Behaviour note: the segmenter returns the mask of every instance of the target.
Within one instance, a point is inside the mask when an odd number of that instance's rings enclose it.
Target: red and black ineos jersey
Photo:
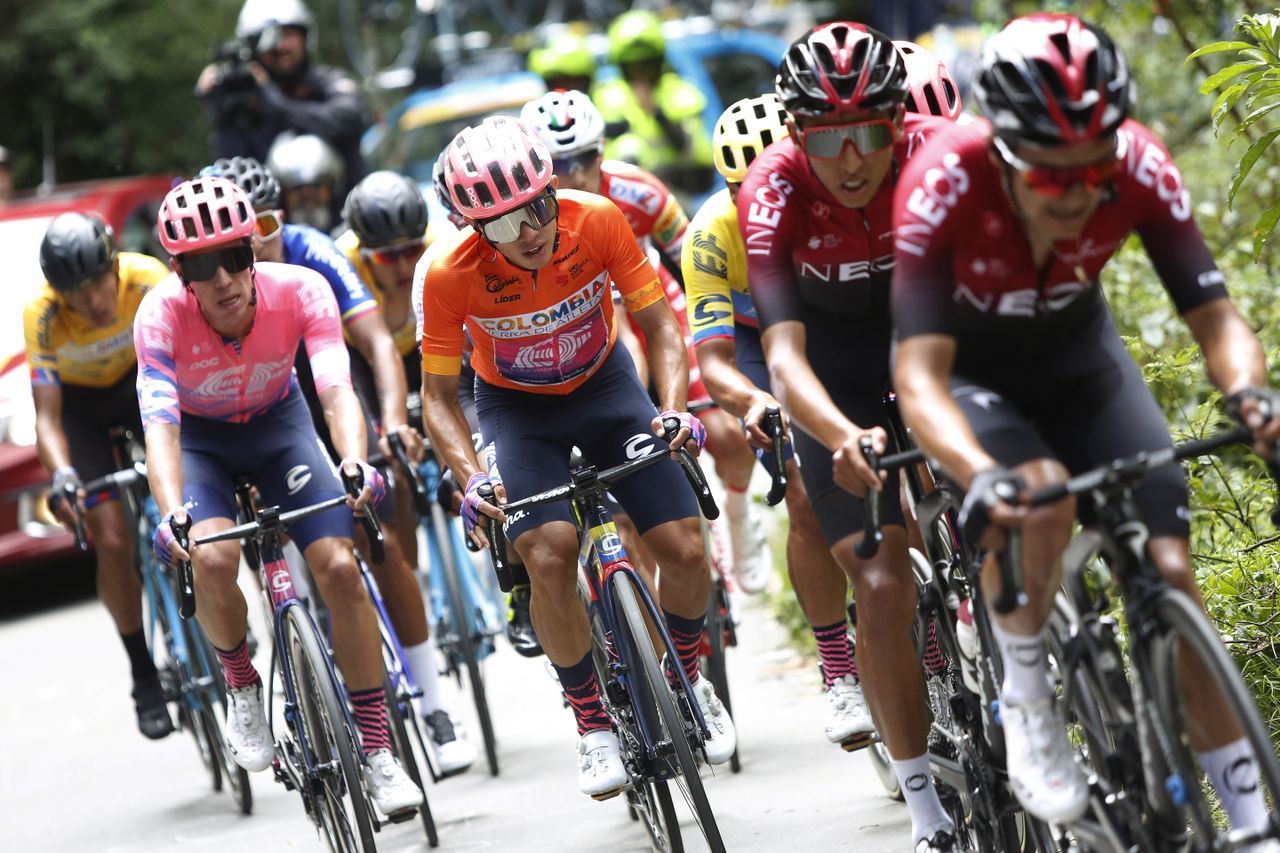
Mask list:
[[[1038,363],[1040,355],[1057,363],[1088,362],[1097,342],[1094,331],[1110,328],[1098,283],[1101,270],[1131,232],[1136,231],[1180,314],[1227,294],[1222,278],[1193,218],[1191,201],[1181,174],[1166,149],[1149,129],[1129,119],[1118,130],[1118,151],[1122,164],[1109,198],[1098,208],[1077,240],[1059,242],[1040,269],[1035,268],[1029,244],[1004,189],[1002,169],[990,157],[991,126],[985,121],[949,128],[933,137],[903,170],[894,195],[896,264],[892,277],[892,314],[899,339],[924,334],[952,335],[959,341],[957,373],[967,366]]]
[[[895,146],[893,168],[872,200],[862,209],[847,208],[837,202],[812,173],[806,156],[789,137],[772,144],[753,162],[737,197],[739,223],[744,239],[751,294],[757,309],[762,330],[780,321],[839,318],[889,322],[888,297],[891,270],[894,264],[892,212],[894,177],[905,161],[938,129],[951,123],[934,117],[909,114],[905,118],[905,133]]]

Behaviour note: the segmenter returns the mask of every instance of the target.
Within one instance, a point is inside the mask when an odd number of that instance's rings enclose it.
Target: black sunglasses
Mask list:
[[[194,255],[187,255],[180,258],[179,264],[185,281],[207,281],[213,279],[220,267],[232,274],[240,272],[252,266],[254,259],[252,247],[248,245],[237,245],[216,251]]]

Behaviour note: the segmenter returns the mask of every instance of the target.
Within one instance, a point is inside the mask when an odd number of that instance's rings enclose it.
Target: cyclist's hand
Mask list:
[[[1235,393],[1228,399],[1228,408],[1234,418],[1252,431],[1254,439],[1254,451],[1268,460],[1276,460],[1280,455],[1280,392],[1266,388],[1248,388]]]
[[[177,543],[173,527],[175,523],[180,524],[188,518],[187,510],[181,507],[167,513],[157,527],[154,537],[153,546],[155,555],[161,562],[173,565],[180,561],[190,561],[190,554]]]
[[[760,391],[756,396],[743,418],[743,424],[745,428],[748,442],[751,446],[767,451],[772,450],[772,440],[765,428],[766,424],[766,409],[771,405],[778,405],[777,400],[770,395]],[[789,442],[789,424],[784,412],[782,415],[783,443]]]
[[[706,430],[700,420],[690,413],[666,410],[652,420],[652,428],[655,434],[661,438],[667,438],[663,421],[673,418],[679,422],[679,427],[674,435],[669,438],[669,448],[674,453],[683,447],[695,456],[699,455],[706,441]]]
[[[348,494],[347,503],[354,513],[359,514],[369,505],[376,508],[386,495],[386,484],[381,472],[366,462],[355,458],[348,458],[341,461],[340,468],[347,477],[355,477],[359,474],[362,478],[362,487],[358,496],[354,497]]]
[[[49,492],[48,505],[65,528],[71,529],[75,526],[77,519],[77,510],[83,514],[85,495],[82,482],[75,468],[68,466],[55,470]],[[67,499],[68,487],[74,487],[77,506],[73,507]]]
[[[420,433],[412,427],[406,424],[399,427],[395,430],[404,446],[409,461],[415,465],[421,463],[425,455],[425,446]],[[388,439],[385,435],[378,439],[378,447],[384,458],[390,460],[394,458]]]
[[[1026,515],[1026,508],[1017,504],[1020,495],[1025,489],[1025,483],[1014,472],[999,466],[976,472],[971,479],[959,515],[959,522],[965,535],[970,541],[979,543],[985,550],[998,551],[1004,547],[1004,530],[1020,526]]]
[[[841,488],[863,498],[869,489],[880,490],[887,476],[886,472],[874,472],[868,464],[861,448],[861,441],[864,435],[870,437],[873,450],[878,454],[882,455],[886,452],[888,444],[887,434],[883,428],[877,427],[865,430],[855,427],[835,451],[832,459],[834,483]]]
[[[501,521],[506,521],[506,516],[500,507],[481,499],[479,491],[483,484],[493,486],[494,482],[487,473],[478,472],[469,477],[461,507],[461,513],[466,531],[476,543],[483,547],[488,547],[488,538],[486,534],[487,524],[480,524],[481,515]]]

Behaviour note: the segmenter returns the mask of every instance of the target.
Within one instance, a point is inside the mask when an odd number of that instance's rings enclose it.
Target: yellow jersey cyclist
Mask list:
[[[175,540],[173,524],[192,519],[192,538],[233,527],[236,517],[234,485],[237,474],[252,473],[265,502],[288,510],[344,494],[336,469],[363,475],[364,490],[347,503],[357,512],[386,490],[380,473],[367,464],[363,416],[352,388],[336,301],[323,277],[301,266],[255,262],[250,241],[256,223],[250,200],[236,184],[219,177],[201,177],[175,186],[161,203],[157,228],[175,274],[153,289],[138,310],[133,333],[139,364],[137,399],[145,431],[149,482],[162,517],[153,546],[165,562],[190,558],[194,565],[197,618],[220,658],[228,689],[227,741],[235,761],[248,770],[261,771],[272,764],[273,744],[262,701],[262,681],[249,656],[246,640],[247,604],[236,582],[240,561],[239,542],[225,541],[183,550]],[[423,796],[391,753],[382,659],[375,612],[354,560],[351,510],[336,508],[292,525],[289,536],[302,552],[331,615],[333,653],[348,690],[363,755],[368,790],[380,812],[390,816],[419,806]],[[341,463],[336,468],[324,452],[299,391],[293,365],[300,340],[305,345]]]
[[[169,274],[163,263],[146,255],[118,252],[111,231],[98,217],[68,212],[52,220],[40,246],[40,265],[47,280],[24,308],[25,344],[36,414],[37,453],[53,479],[54,511],[68,527],[74,523],[73,509],[61,499],[66,485],[75,485],[95,547],[97,589],[114,622],[129,658],[139,730],[148,738],[161,738],[174,730],[154,663],[143,632],[140,581],[134,566],[135,549],[128,520],[115,492],[86,495],[80,485],[115,470],[109,435],[111,428],[125,426],[142,436],[134,391],[137,363],[130,330],[139,305],[150,288]]]
[[[683,425],[670,444],[677,448],[701,433],[700,425],[683,409],[688,370],[683,340],[653,271],[616,206],[592,194],[556,191],[548,149],[530,129],[511,117],[499,115],[460,132],[448,146],[445,179],[457,208],[471,227],[434,255],[424,279],[423,313],[424,392],[432,443],[466,488],[462,516],[473,530],[480,513],[503,519],[502,510],[481,500],[477,490],[491,479],[477,459],[456,393],[465,331],[473,338],[477,410],[483,434],[493,440],[507,496],[516,500],[568,481],[570,449],[577,446],[602,468],[621,463],[632,453],[656,448],[662,417],[677,417]],[[532,583],[532,613],[537,635],[556,670],[579,727],[579,790],[598,799],[617,795],[628,782],[613,724],[601,702],[591,659],[587,616],[576,591],[578,538],[565,504],[539,506],[506,518],[509,537],[523,557]],[[711,732],[706,751],[712,764],[729,760],[735,741],[734,727],[708,680],[699,676],[698,658],[709,591],[709,571],[702,552],[696,506],[676,462],[667,459],[613,487],[661,567],[660,604],[683,666]],[[650,341],[654,378],[664,412],[660,416],[637,377],[630,357],[617,347],[611,287],[616,286]]]

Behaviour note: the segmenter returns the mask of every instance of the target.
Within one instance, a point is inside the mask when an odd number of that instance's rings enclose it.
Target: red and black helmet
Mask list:
[[[907,93],[906,72],[903,58],[886,35],[864,25],[850,22],[836,22],[817,27],[789,47],[779,67],[775,83],[777,95],[788,112],[794,116],[818,116],[850,112],[889,109],[903,102]]]
[[[995,133],[1008,141],[1037,146],[1051,146],[1092,141],[1113,133],[1130,113],[1134,97],[1134,84],[1123,56],[1106,33],[1069,14],[1041,13],[1015,19],[984,44],[973,89],[983,114],[991,121]]]

